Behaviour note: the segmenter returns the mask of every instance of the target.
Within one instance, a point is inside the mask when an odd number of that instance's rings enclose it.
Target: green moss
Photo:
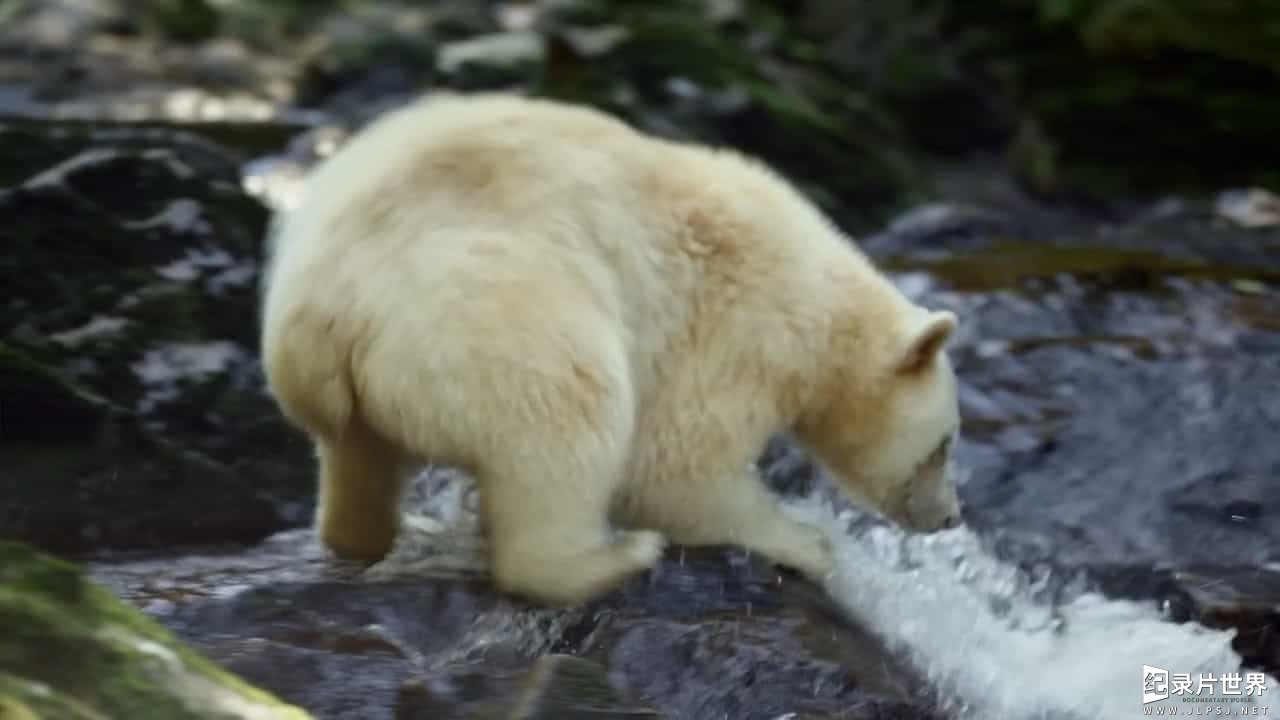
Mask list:
[[[1229,184],[1280,183],[1280,144],[1273,142],[1280,115],[1280,6],[1268,0],[1049,0],[1035,5],[1012,0],[962,4],[956,0],[916,0],[916,4],[946,9],[938,61],[965,67],[979,91],[1001,98],[1014,167],[1038,189],[1090,190],[1097,195],[1149,189],[1194,191]]]
[[[1280,70],[1280,14],[1271,0],[1220,0],[1210,3],[1182,0],[1052,0],[1041,4],[1041,17],[1051,24],[1069,28],[1076,32],[1090,50],[1101,53],[1153,54],[1169,48],[1217,56],[1252,65]]]
[[[1038,121],[1033,118],[1026,118],[1019,128],[1008,149],[1008,157],[1012,166],[1032,188],[1039,192],[1048,193],[1055,191],[1061,178],[1059,149],[1045,133]]]
[[[0,672],[0,717],[4,720],[112,720],[107,716],[45,685],[31,682],[15,676]]]
[[[174,639],[164,628],[87,580],[79,567],[11,542],[0,542],[0,626],[8,630],[0,639],[0,697],[29,707],[41,693],[31,690],[40,686],[51,688],[57,701],[67,707],[83,707],[80,717],[96,717],[92,713],[143,720],[167,720],[171,718],[237,717],[240,709],[274,713],[270,717],[302,720],[309,715],[247,684]],[[59,714],[52,717],[78,717]]]
[[[219,15],[206,0],[151,0],[146,5],[148,14],[146,18],[149,24],[162,35],[177,41],[190,42],[205,40],[213,36],[218,30]]]

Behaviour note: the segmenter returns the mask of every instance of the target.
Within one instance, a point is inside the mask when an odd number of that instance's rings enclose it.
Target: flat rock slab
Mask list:
[[[792,712],[832,718],[933,717],[919,679],[866,631],[845,621],[817,587],[733,550],[672,551],[655,572],[635,579],[618,593],[591,605],[565,610],[543,610],[495,594],[481,572],[463,561],[452,571],[406,567],[403,573],[378,577],[325,559],[310,531],[289,531],[250,551],[187,556],[179,564],[163,557],[120,559],[92,566],[96,578],[145,608],[189,642],[231,670],[324,718],[364,718],[581,717],[585,718],[682,717],[772,720]]]
[[[623,698],[600,664],[568,655],[552,654],[536,659],[528,670],[518,675],[475,672],[407,681],[399,690],[396,720],[447,720],[464,718],[478,720],[667,720],[667,715]]]

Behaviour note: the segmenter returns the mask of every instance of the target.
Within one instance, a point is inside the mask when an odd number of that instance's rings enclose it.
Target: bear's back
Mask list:
[[[847,266],[857,253],[794,188],[761,164],[734,152],[647,136],[603,112],[557,102],[502,95],[432,97],[387,114],[363,130],[312,174],[301,206],[287,219],[277,249],[278,269],[271,282],[294,287],[275,295],[279,303],[341,306],[334,312],[352,318],[351,306],[390,315],[410,297],[417,301],[483,297],[521,287],[527,297],[554,285],[584,299],[621,325],[637,360],[699,332],[694,325],[711,324],[718,334],[755,334],[789,322],[834,268]],[[383,291],[392,287],[418,288],[416,295]]]
[[[378,221],[398,217],[427,226],[525,222],[540,214],[572,206],[565,200],[588,201],[595,192],[626,203],[627,188],[634,187],[643,154],[636,147],[646,141],[621,121],[592,110],[537,100],[499,95],[429,98],[387,114],[363,130],[311,176],[306,194],[314,199],[306,214],[341,224],[345,217],[364,234]]]

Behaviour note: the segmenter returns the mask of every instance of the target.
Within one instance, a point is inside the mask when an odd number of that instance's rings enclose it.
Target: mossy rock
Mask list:
[[[78,567],[12,542],[0,542],[0,649],[0,718],[20,720],[91,720],[125,718],[132,720],[183,720],[251,718],[266,720],[304,720],[311,715],[243,682],[176,640],[167,630],[88,580]]]
[[[894,120],[906,144],[952,158],[980,150],[1006,153],[1011,167],[1030,186],[1045,192],[1102,197],[1136,192],[1220,189],[1224,185],[1280,185],[1280,144],[1273,141],[1280,116],[1280,4],[1265,0],[1047,0],[1031,3],[1020,0],[904,0],[887,4],[858,0],[803,0],[763,4],[787,9],[780,24],[790,46],[817,45],[812,64],[834,68],[845,88],[855,88]]]
[[[138,8],[142,11],[143,25],[153,32],[178,42],[196,42],[206,40],[214,36],[219,30],[219,14],[207,0],[149,0]]]

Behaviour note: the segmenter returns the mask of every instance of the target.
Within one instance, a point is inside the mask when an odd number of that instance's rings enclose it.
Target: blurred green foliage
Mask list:
[[[955,38],[954,52],[975,76],[999,93],[1011,112],[1011,157],[1024,176],[1043,191],[1085,187],[1108,191],[1150,187],[1198,187],[1222,183],[1277,183],[1280,166],[1280,144],[1273,140],[1280,116],[1280,4],[1271,0],[1066,0],[989,0],[963,4],[955,0],[938,0],[950,6],[944,34]]]
[[[1278,182],[1280,144],[1273,140],[1280,118],[1280,0],[743,0],[736,15],[714,19],[711,8],[734,5],[706,0],[559,0],[540,3],[554,21],[539,27],[552,45],[545,64],[521,71],[535,90],[633,113],[666,113],[691,133],[764,148],[780,163],[806,167],[826,191],[857,202],[913,188],[920,176],[913,154],[1003,151],[1018,174],[1037,190],[1113,192],[1160,186],[1167,189]],[[396,3],[361,0],[158,0],[147,5],[169,34],[183,40],[221,32],[245,35],[267,45],[314,30],[328,18],[384,13]],[[673,77],[692,82],[710,94],[746,94],[746,110],[681,116],[668,86]],[[433,63],[431,46],[500,27],[440,22],[413,43],[408,62]],[[584,55],[563,51],[566,30],[623,27],[627,37],[607,52]],[[500,2],[407,0],[400,5],[458,18],[459,9],[491,18]],[[389,52],[352,48],[348,42],[322,61],[354,77],[353,65],[385,62]],[[422,71],[419,83],[449,84],[452,79]],[[620,88],[639,95],[639,105],[618,102]]]

